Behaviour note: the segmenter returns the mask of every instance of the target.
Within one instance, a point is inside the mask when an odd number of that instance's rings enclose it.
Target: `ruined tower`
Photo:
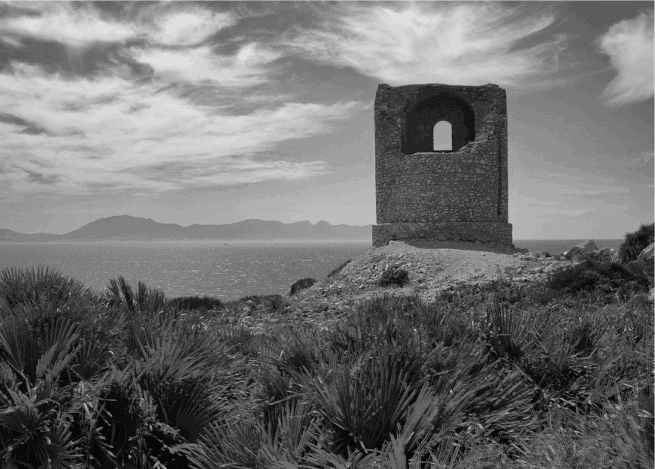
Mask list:
[[[507,128],[506,95],[504,89],[492,84],[481,86],[454,86],[433,84],[392,87],[382,83],[377,90],[375,102],[375,163],[377,224],[373,226],[373,246],[382,246],[391,240],[428,241],[438,246],[440,242],[475,242],[509,249],[512,245],[512,226],[508,223]]]

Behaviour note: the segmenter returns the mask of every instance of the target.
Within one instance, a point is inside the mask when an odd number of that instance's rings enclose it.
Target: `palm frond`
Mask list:
[[[76,345],[79,338],[78,327],[69,319],[65,317],[52,317],[42,320],[42,311],[36,306],[21,306],[22,317],[15,317],[8,318],[0,323],[0,355],[13,370],[20,375],[26,377],[33,385],[39,378],[50,382],[57,380],[63,371],[69,368],[76,353]]]
[[[55,309],[71,303],[80,302],[84,303],[92,302],[94,298],[93,293],[81,283],[46,266],[37,266],[30,268],[11,267],[0,271],[0,295],[6,302],[10,308],[21,305],[49,304]]]
[[[3,400],[5,404],[0,412],[0,441],[4,442],[3,447],[0,451],[0,458],[7,464],[30,467],[79,467],[83,455],[79,445],[79,441],[75,439],[70,429],[71,416],[60,409],[59,405],[52,399],[48,398],[44,399],[39,397],[39,393],[36,388],[30,388],[27,392],[8,390],[4,395]]]
[[[406,371],[387,355],[370,359],[361,364],[361,369],[342,366],[329,378],[318,376],[310,381],[311,389],[311,397],[320,415],[329,425],[333,433],[333,444],[335,452],[345,455],[349,450],[362,449],[368,450],[381,448],[390,435],[403,421],[409,408],[416,396],[416,391],[408,387]]]

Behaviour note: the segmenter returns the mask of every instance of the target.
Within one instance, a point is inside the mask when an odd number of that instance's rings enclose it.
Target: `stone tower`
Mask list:
[[[375,102],[375,163],[377,224],[373,226],[373,246],[382,246],[391,240],[428,241],[437,245],[452,242],[474,242],[510,249],[512,245],[512,226],[508,222],[507,129],[506,95],[504,89],[492,84],[481,86],[454,86],[433,84],[392,87],[382,83],[377,90]]]

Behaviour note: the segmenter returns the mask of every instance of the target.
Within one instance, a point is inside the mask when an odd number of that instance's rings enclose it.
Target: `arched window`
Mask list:
[[[453,151],[452,142],[452,126],[450,122],[441,120],[434,125],[433,132],[433,151]]]
[[[473,109],[468,102],[456,96],[442,93],[422,100],[407,110],[404,126],[401,147],[403,153],[410,154],[424,152],[457,152],[468,143],[475,140],[475,117]]]

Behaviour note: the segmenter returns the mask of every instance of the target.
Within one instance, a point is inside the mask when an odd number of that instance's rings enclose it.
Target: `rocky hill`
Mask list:
[[[238,302],[237,318],[243,326],[262,331],[276,324],[292,321],[295,325],[305,322],[326,326],[353,309],[358,302],[371,297],[389,295],[417,296],[427,300],[434,298],[438,293],[465,284],[480,284],[503,278],[523,282],[544,278],[556,270],[571,265],[571,261],[564,258],[546,257],[528,253],[501,253],[481,250],[461,249],[437,249],[416,247],[400,242],[392,241],[388,246],[369,249],[366,253],[338,268],[324,279],[320,279],[310,287],[282,300],[278,310],[271,311],[270,304],[253,299]],[[406,283],[402,286],[394,285],[381,286],[380,281],[385,272],[390,270],[407,271]]]

